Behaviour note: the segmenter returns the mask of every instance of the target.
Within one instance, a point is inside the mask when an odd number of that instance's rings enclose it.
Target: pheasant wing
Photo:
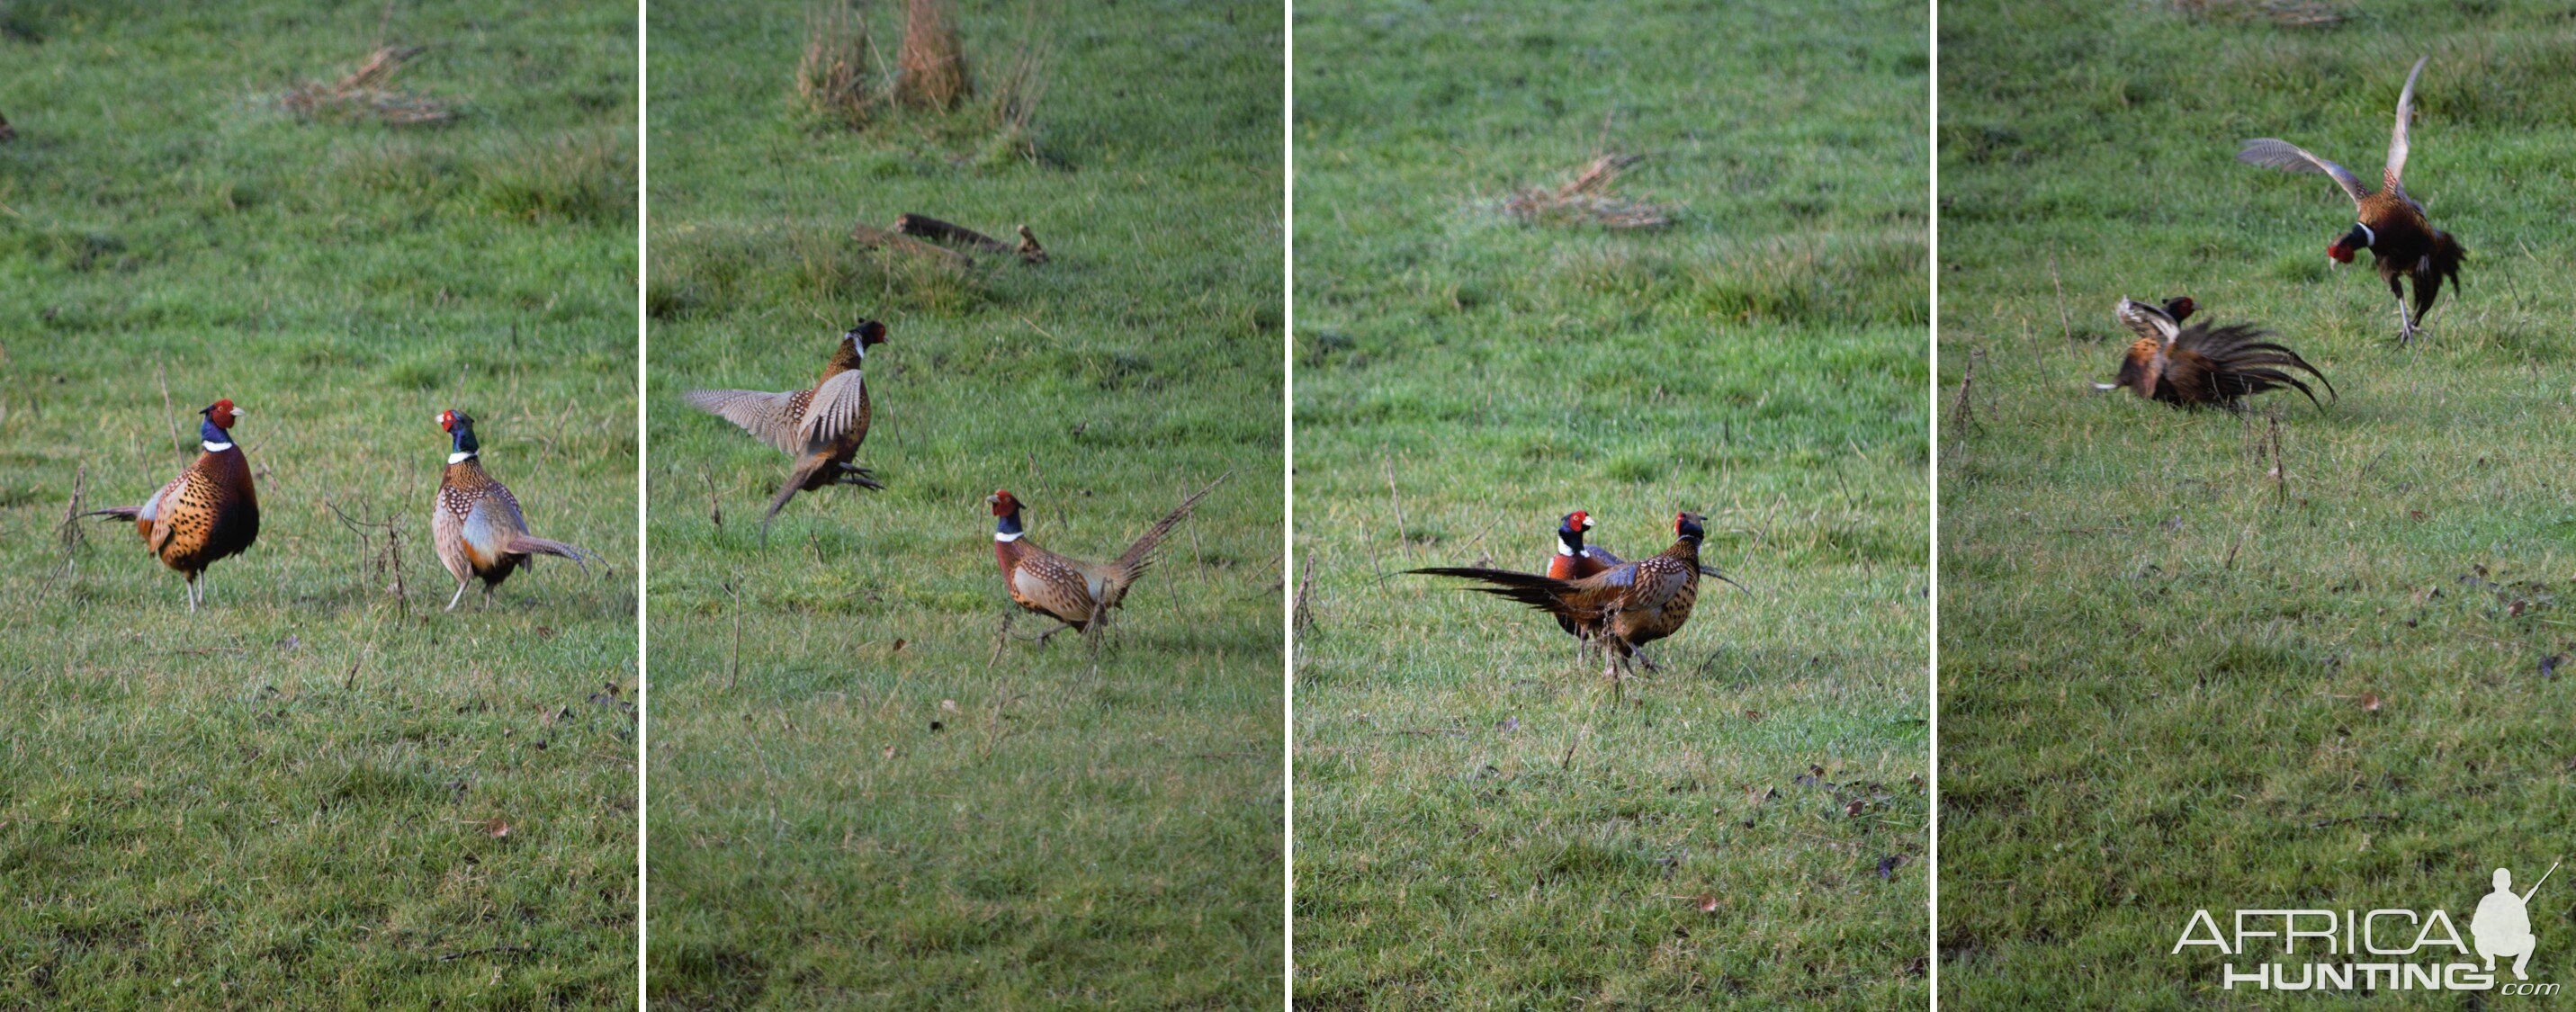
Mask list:
[[[790,454],[801,454],[804,449],[790,416],[794,394],[729,389],[725,390],[690,390],[683,396],[691,406],[727,419],[764,442]]]
[[[1625,610],[1657,610],[1687,587],[1697,569],[1665,556],[1654,556],[1624,568],[1630,575],[1631,588],[1624,606]]]
[[[2282,140],[2271,138],[2244,140],[2237,158],[2240,162],[2300,173],[2321,173],[2329,175],[2357,204],[2368,196],[2368,192],[2359,179],[2346,168]]]
[[[2402,90],[2396,109],[2394,124],[2382,182],[2386,188],[2402,192],[2400,181],[2410,150],[2410,124],[2413,102],[2413,92],[2418,77],[2429,59],[2429,55],[2420,58],[2413,67]]]
[[[801,421],[797,435],[804,447],[811,448],[833,442],[859,424],[862,415],[865,393],[863,372],[856,368],[835,375],[818,385]]]
[[[464,518],[460,536],[478,558],[491,560],[508,553],[514,536],[526,534],[527,528],[516,500],[506,487],[495,481],[482,488],[482,493]]]
[[[1038,550],[1026,553],[1011,575],[1010,588],[1013,598],[1022,605],[1034,608],[1070,624],[1088,623],[1094,609],[1092,583],[1074,563],[1049,552]]]
[[[2154,339],[2162,346],[2171,346],[2180,327],[2172,316],[2160,307],[2123,298],[2116,308],[2116,314],[2121,321],[2140,337]]]

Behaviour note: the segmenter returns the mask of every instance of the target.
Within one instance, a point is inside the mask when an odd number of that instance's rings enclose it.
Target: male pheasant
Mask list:
[[[2421,320],[2437,299],[2445,276],[2455,284],[2466,252],[2454,237],[2429,225],[2423,206],[2408,195],[2400,181],[2409,153],[2413,89],[2429,57],[2418,59],[2407,79],[2398,102],[2380,190],[2371,191],[2350,170],[2280,139],[2266,138],[2243,141],[2238,160],[2291,172],[2328,174],[2357,205],[2357,222],[2329,245],[2327,253],[2337,263],[2351,263],[2356,250],[2368,248],[2374,255],[2376,271],[2398,301],[2401,345],[2419,332]],[[2401,279],[2412,278],[2415,298],[2411,313]]]
[[[1675,515],[1676,542],[1662,553],[1576,579],[1477,567],[1437,567],[1414,569],[1412,573],[1468,579],[1488,584],[1467,589],[1510,599],[1551,614],[1601,645],[1611,655],[1606,675],[1614,676],[1632,657],[1652,671],[1658,667],[1638,649],[1673,634],[1685,624],[1695,605],[1700,575],[1709,571],[1699,561],[1699,547],[1704,537],[1705,517],[1686,511]]]
[[[876,320],[863,320],[844,334],[814,387],[788,392],[737,390],[690,390],[685,395],[688,404],[730,420],[754,436],[796,457],[798,462],[769,505],[761,526],[763,544],[771,521],[795,494],[845,483],[882,491],[883,487],[868,470],[851,463],[870,426],[871,408],[862,370],[867,349],[886,341],[886,327]]]
[[[255,541],[259,530],[259,512],[251,472],[228,432],[243,411],[227,398],[201,410],[201,455],[141,506],[110,507],[85,514],[134,521],[148,550],[166,566],[183,574],[191,612],[203,601],[203,575],[211,563],[247,550]]]
[[[1154,551],[1165,536],[1189,515],[1194,506],[1230,477],[1230,471],[1187,499],[1138,538],[1115,560],[1105,563],[1086,562],[1059,555],[1026,540],[1019,501],[1007,490],[998,490],[986,500],[997,520],[994,538],[996,559],[1009,597],[1018,609],[1050,618],[1060,624],[1038,637],[1041,643],[1066,628],[1088,634],[1105,624],[1112,609],[1122,606],[1124,595],[1150,566]],[[1005,611],[1002,632],[1005,637],[1016,611]]]
[[[451,449],[437,495],[432,525],[434,552],[459,583],[445,610],[453,611],[474,579],[482,579],[485,598],[517,568],[532,566],[532,555],[545,554],[572,559],[587,572],[587,559],[597,556],[567,543],[531,536],[513,493],[485,472],[479,461],[479,445],[471,416],[451,409],[436,417],[441,427],[451,435]]]
[[[1558,530],[1556,551],[1549,557],[1545,572],[1548,577],[1563,580],[1572,580],[1590,576],[1621,564],[1622,560],[1604,548],[1585,545],[1585,535],[1596,523],[1583,511],[1575,511],[1561,518]],[[1589,639],[1589,633],[1578,628],[1571,618],[1559,614],[1555,619],[1562,630],[1581,639]]]
[[[2335,396],[2333,385],[2312,365],[2286,346],[2265,340],[2270,334],[2250,325],[2180,325],[2197,307],[2188,297],[2168,301],[2162,309],[2123,298],[2116,311],[2122,322],[2140,336],[2126,351],[2115,383],[2094,383],[2095,389],[2105,391],[2126,387],[2139,396],[2178,407],[2222,406],[2232,411],[2241,410],[2246,396],[2284,387],[2298,390],[2320,408],[2312,389],[2291,370],[2306,371]]]

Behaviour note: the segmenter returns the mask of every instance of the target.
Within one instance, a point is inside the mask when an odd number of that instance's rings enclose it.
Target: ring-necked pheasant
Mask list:
[[[2440,292],[2445,276],[2455,284],[2466,251],[2451,235],[2430,226],[2422,205],[2409,196],[2400,182],[2410,149],[2410,124],[2414,85],[2430,56],[2419,59],[2410,72],[2398,102],[2381,188],[2373,193],[2350,170],[2280,139],[2264,138],[2244,141],[2238,157],[2243,162],[2291,171],[2328,174],[2357,205],[2356,225],[2331,242],[2326,252],[2338,263],[2351,263],[2357,250],[2368,248],[2374,255],[2376,271],[2399,302],[2400,344],[2410,341]],[[2413,278],[2414,302],[2411,314],[2401,279]]]
[[[1545,571],[1548,577],[1564,580],[1581,579],[1619,565],[1624,561],[1605,549],[1585,544],[1585,535],[1595,524],[1585,511],[1575,511],[1562,517],[1557,532],[1557,549],[1549,558]],[[1556,620],[1562,630],[1581,639],[1588,639],[1588,634],[1577,627],[1571,618],[1557,614]]]
[[[851,463],[870,426],[871,408],[862,370],[867,349],[886,341],[886,327],[876,320],[863,320],[843,335],[814,387],[784,393],[741,390],[691,390],[685,394],[688,404],[730,420],[754,436],[794,456],[798,462],[769,505],[760,529],[763,544],[771,521],[795,494],[845,483],[882,491],[883,487],[868,470]]]
[[[1188,498],[1139,537],[1115,560],[1105,563],[1086,562],[1053,553],[1027,540],[1021,517],[1022,505],[1008,490],[998,490],[986,500],[997,520],[994,538],[996,559],[1009,596],[1018,610],[1005,610],[1001,634],[1006,639],[1011,621],[1020,610],[1042,615],[1061,623],[1038,637],[1042,645],[1056,633],[1068,628],[1085,635],[1105,625],[1112,609],[1120,607],[1127,592],[1151,564],[1154,551],[1165,536],[1189,515],[1194,506],[1230,477],[1230,471]],[[1093,650],[1098,650],[1098,638],[1092,638]],[[996,640],[997,659],[1001,642]]]
[[[1661,554],[1617,565],[1584,578],[1568,580],[1544,575],[1475,567],[1436,567],[1413,569],[1412,573],[1470,579],[1489,585],[1466,588],[1516,601],[1561,618],[1611,653],[1607,675],[1614,676],[1633,657],[1650,671],[1658,668],[1638,648],[1676,633],[1689,618],[1696,601],[1699,577],[1708,571],[1699,561],[1699,547],[1705,535],[1705,517],[1685,510],[1675,517],[1676,542]]]
[[[2139,337],[2126,351],[2115,383],[2094,383],[2096,390],[2107,391],[2125,387],[2141,397],[2180,407],[2220,406],[2240,411],[2246,396],[2284,387],[2298,390],[2322,410],[2310,387],[2289,370],[2304,370],[2325,386],[2331,396],[2337,396],[2331,382],[2293,350],[2265,339],[2271,335],[2251,325],[2180,325],[2197,307],[2188,297],[2169,300],[2162,308],[2122,298],[2116,315]]]
[[[203,601],[203,574],[213,562],[246,550],[255,542],[259,528],[259,513],[251,471],[228,431],[244,411],[227,398],[200,410],[202,450],[197,459],[141,506],[112,507],[83,514],[134,521],[148,550],[166,566],[183,574],[191,612]]]
[[[433,543],[438,558],[459,584],[445,610],[453,611],[468,586],[477,578],[483,580],[485,600],[515,569],[533,566],[533,554],[547,554],[572,559],[587,572],[587,559],[597,556],[573,545],[530,535],[514,495],[482,469],[473,419],[462,411],[448,410],[437,416],[440,427],[451,435],[451,446],[433,512]]]

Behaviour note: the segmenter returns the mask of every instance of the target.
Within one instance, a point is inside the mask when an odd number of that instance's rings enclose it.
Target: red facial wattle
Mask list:
[[[1006,491],[998,490],[990,499],[990,504],[992,508],[992,515],[996,517],[1003,517],[1015,512],[1017,504],[1011,494]]]
[[[2354,259],[2354,252],[2352,248],[2346,245],[2339,239],[2327,247],[2327,252],[2330,258],[2339,263],[2350,264]]]

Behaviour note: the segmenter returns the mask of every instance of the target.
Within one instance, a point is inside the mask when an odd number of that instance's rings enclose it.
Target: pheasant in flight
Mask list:
[[[851,463],[870,428],[871,408],[862,368],[867,349],[886,341],[886,327],[876,320],[863,320],[844,334],[814,387],[786,392],[739,390],[691,390],[685,394],[686,403],[729,420],[759,439],[795,457],[796,465],[771,501],[761,524],[763,544],[771,521],[795,494],[845,483],[882,491],[883,487],[868,470]]]
[[[2338,263],[2352,263],[2356,250],[2367,249],[2374,254],[2377,273],[2397,299],[2401,345],[2419,333],[2421,320],[2437,299],[2446,276],[2454,285],[2466,251],[2449,233],[2431,227],[2422,205],[2409,196],[2400,181],[2410,150],[2410,124],[2415,83],[2430,56],[2417,60],[2400,94],[2380,190],[2371,191],[2351,170],[2275,137],[2245,140],[2238,155],[2239,161],[2294,172],[2327,174],[2356,203],[2357,223],[2329,244],[2327,254]],[[2411,313],[2401,280],[2411,278],[2414,287]]]

